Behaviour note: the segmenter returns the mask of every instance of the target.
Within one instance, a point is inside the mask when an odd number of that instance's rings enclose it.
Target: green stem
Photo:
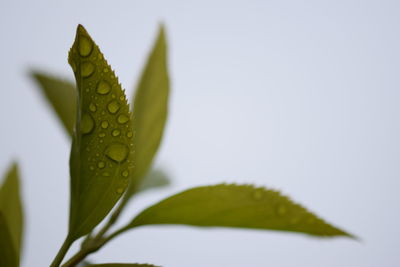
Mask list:
[[[129,228],[126,225],[108,236],[104,238],[96,237],[87,242],[87,245],[70,258],[62,267],[73,267],[75,266],[89,255],[97,251],[103,246],[110,241]]]
[[[51,267],[59,267],[61,263],[64,258],[70,247],[73,242],[68,236],[67,237],[64,241],[61,247],[53,261],[50,266]]]

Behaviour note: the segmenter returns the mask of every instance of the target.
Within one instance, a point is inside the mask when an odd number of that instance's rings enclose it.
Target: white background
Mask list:
[[[82,23],[99,45],[130,96],[155,35],[159,21],[165,22],[168,34],[172,88],[168,126],[156,165],[167,170],[175,183],[167,190],[149,193],[131,204],[122,221],[126,221],[147,205],[188,187],[223,182],[253,183],[279,189],[331,222],[360,237],[360,243],[345,238],[322,240],[301,235],[274,232],[224,229],[200,229],[185,227],[143,227],[117,239],[90,258],[97,262],[147,262],[169,267],[310,266],[399,266],[400,136],[400,75],[400,6],[398,1],[177,1],[0,1],[0,67],[1,79],[0,116],[0,171],[4,172],[12,159],[17,159],[21,166],[26,217],[26,230],[23,266],[48,266],[66,234],[69,199],[68,162],[70,141],[27,73],[31,68],[38,68],[72,79],[72,72],[67,63],[67,53],[73,41],[77,24]]]

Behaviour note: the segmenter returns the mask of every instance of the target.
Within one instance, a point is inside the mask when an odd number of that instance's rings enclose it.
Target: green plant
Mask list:
[[[83,27],[79,25],[68,59],[75,75],[76,85],[40,72],[31,72],[61,121],[66,131],[72,138],[70,161],[70,214],[68,235],[50,267],[60,266],[72,243],[84,235],[80,250],[64,263],[64,267],[75,266],[83,261],[88,255],[97,251],[115,237],[139,226],[172,224],[205,227],[231,227],[295,232],[322,237],[342,236],[355,238],[350,234],[327,223],[298,204],[276,191],[250,185],[223,184],[193,188],[167,198],[145,209],[124,226],[110,233],[110,230],[131,198],[141,191],[151,188],[168,185],[169,181],[162,172],[151,170],[151,166],[161,141],[168,111],[169,80],[167,68],[167,48],[164,28],[162,26],[143,72],[135,94],[133,108],[130,109],[124,92],[113,71],[92,39]],[[6,175],[5,181],[0,191],[0,266],[19,267],[19,259],[22,230],[22,210],[19,193],[19,180],[16,164]],[[143,264],[114,264],[87,265],[90,266],[154,266]],[[95,227],[102,221],[106,221],[100,230],[95,231]]]

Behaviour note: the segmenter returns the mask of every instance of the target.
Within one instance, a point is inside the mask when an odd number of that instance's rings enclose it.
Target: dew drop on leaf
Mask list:
[[[115,128],[112,132],[112,136],[116,137],[120,135],[120,130],[116,129]]]
[[[101,123],[101,127],[104,129],[107,129],[109,125],[110,124],[106,121],[104,121]]]
[[[81,130],[82,134],[89,134],[94,128],[94,126],[95,124],[93,119],[89,114],[85,113],[82,115],[81,124]]]
[[[127,158],[129,151],[128,147],[126,145],[118,143],[115,143],[108,146],[105,152],[106,156],[112,160],[118,163],[122,162]]]
[[[89,105],[89,110],[93,112],[95,112],[97,109],[96,105],[92,103]]]
[[[120,114],[117,118],[118,123],[123,124],[128,122],[129,121],[129,117],[128,116],[124,114]]]
[[[95,65],[93,63],[89,62],[84,62],[83,64],[82,62],[81,69],[81,76],[84,78],[86,78],[93,74],[93,73],[95,69]]]
[[[91,54],[93,48],[93,44],[88,38],[84,36],[80,36],[79,39],[79,54],[83,57],[85,57]]]
[[[105,167],[105,163],[103,161],[99,161],[101,162],[98,162],[97,166],[99,166],[97,167],[101,169]]]
[[[105,137],[105,133],[100,133],[99,136],[101,138]]]
[[[108,111],[112,114],[113,114],[117,113],[120,108],[120,106],[118,102],[114,100],[110,102],[107,107]]]
[[[109,83],[105,81],[101,80],[103,81],[100,81],[97,85],[96,92],[99,94],[104,95],[109,93],[111,89],[111,87]]]
[[[129,172],[126,170],[122,172],[122,176],[126,178],[127,176],[128,178]]]
[[[124,192],[124,188],[119,188],[115,191],[119,194],[122,194]]]
[[[133,134],[130,130],[127,134],[128,139],[129,138],[132,138]]]

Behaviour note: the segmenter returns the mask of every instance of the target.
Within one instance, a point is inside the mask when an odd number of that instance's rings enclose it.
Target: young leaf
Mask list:
[[[161,188],[170,185],[170,180],[168,176],[163,170],[159,169],[151,169],[144,178],[138,189],[138,192],[141,192],[157,188]]]
[[[283,196],[279,192],[262,188],[257,188],[250,185],[228,185],[223,184],[219,185],[199,187],[191,189],[170,197],[148,208],[139,214],[129,225],[126,229],[144,225],[161,224],[174,224],[209,227],[232,227],[287,231],[302,233],[310,235],[327,237],[336,236],[343,236],[352,237],[351,235],[325,222],[321,219],[298,204]]]
[[[136,264],[118,263],[108,263],[106,264],[100,264],[88,265],[88,267],[158,267],[158,266],[147,264]]]
[[[0,266],[15,267],[19,266],[18,259],[18,255],[15,249],[15,246],[12,239],[6,219],[2,212],[0,210]]]
[[[168,99],[170,87],[167,65],[167,48],[164,28],[161,25],[157,39],[151,52],[139,82],[134,99],[133,114],[134,118],[133,122],[135,131],[135,170],[132,174],[132,180],[127,192],[127,198],[136,192],[141,181],[151,166],[153,159],[159,147],[163,134],[168,112]]]
[[[21,248],[23,229],[23,215],[22,204],[20,194],[20,184],[17,164],[15,162],[10,168],[7,173],[4,181],[0,189],[0,211],[2,214],[4,222],[1,223],[7,226],[7,230],[2,229],[2,234],[7,235],[6,232],[8,232],[12,242],[14,251],[15,251],[18,263],[19,261],[19,256],[21,252]],[[1,266],[8,266],[6,265],[0,265]]]
[[[109,212],[124,192],[129,182],[128,178],[133,166],[133,132],[131,120],[131,116],[124,92],[121,87],[116,76],[104,58],[98,47],[83,27],[79,25],[77,31],[75,41],[69,53],[69,63],[74,71],[78,90],[78,108],[76,122],[71,151],[70,165],[71,179],[71,194],[69,239],[76,239],[90,232]]]
[[[72,136],[76,118],[76,104],[77,94],[75,86],[71,82],[54,77],[39,71],[33,71],[31,74],[38,84],[42,92],[48,101],[51,105],[58,116],[68,134]]]

